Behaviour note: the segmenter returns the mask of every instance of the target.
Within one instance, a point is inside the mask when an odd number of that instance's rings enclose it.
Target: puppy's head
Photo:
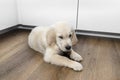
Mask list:
[[[59,48],[61,50],[65,52],[67,52],[71,50],[72,46],[73,45],[77,42],[77,38],[75,32],[71,27],[71,26],[66,23],[58,23],[54,25],[48,32],[47,39],[48,43],[50,46],[56,44]]]

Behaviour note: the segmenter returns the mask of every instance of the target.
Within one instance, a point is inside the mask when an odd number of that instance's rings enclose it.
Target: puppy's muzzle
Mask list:
[[[65,50],[70,50],[71,49],[71,45],[70,47],[69,45],[65,47],[67,49]]]

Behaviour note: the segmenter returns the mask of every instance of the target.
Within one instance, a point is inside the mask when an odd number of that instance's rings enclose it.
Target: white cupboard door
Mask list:
[[[67,21],[74,26],[74,28],[76,27],[76,23],[77,7],[77,0],[18,0],[18,9],[19,15],[18,13],[19,17],[19,23],[27,25],[33,25],[42,26],[46,26],[56,23],[58,21]]]
[[[98,31],[107,32],[120,33],[120,0],[79,0],[79,12],[78,23],[78,27],[77,29],[81,30],[85,30]]]

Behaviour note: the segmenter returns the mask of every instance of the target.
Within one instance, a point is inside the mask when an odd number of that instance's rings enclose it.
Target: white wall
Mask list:
[[[67,21],[71,23],[73,26],[74,24],[74,28],[76,26],[76,22],[77,6],[77,0],[18,0],[18,7],[19,23],[26,24],[26,25],[30,25],[45,26],[53,24],[58,21]]]
[[[16,12],[17,9],[16,4],[16,0],[0,0],[0,30],[5,29],[5,28],[13,26],[17,24],[18,23],[17,20],[17,10]]]
[[[79,7],[79,18],[78,25],[78,29],[87,30],[98,31],[111,32],[120,33],[120,0],[80,0]]]
[[[63,21],[61,20],[68,21],[74,26],[75,29],[76,23],[77,6],[77,2],[78,0],[0,0],[0,30],[13,26],[19,23],[22,24],[28,25],[32,25],[45,26],[50,25],[58,21]],[[98,31],[111,32],[120,33],[120,0],[79,0],[79,10],[78,29],[87,30]]]

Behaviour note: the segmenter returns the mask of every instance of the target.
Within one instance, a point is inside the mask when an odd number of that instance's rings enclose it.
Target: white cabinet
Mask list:
[[[99,31],[107,32],[120,33],[120,0],[80,0],[79,3],[79,11],[78,24],[78,28],[76,29],[83,30]]]
[[[120,33],[120,0],[6,0],[0,0],[0,30],[13,26],[17,24],[31,25],[42,26],[47,26],[55,23],[58,21],[68,21],[75,29],[76,27],[76,23],[78,23],[77,25],[77,29],[80,30],[100,31],[107,32]],[[79,13],[77,14],[77,8]],[[79,1],[79,6],[78,4],[77,6],[78,2]]]
[[[45,26],[53,24],[58,21],[67,21],[73,25],[75,27],[76,27],[76,23],[77,7],[77,0],[18,0],[18,7],[19,23],[26,24],[26,25],[30,25]]]
[[[16,0],[0,0],[0,30],[13,26],[17,24],[18,24],[17,21],[17,13]]]

